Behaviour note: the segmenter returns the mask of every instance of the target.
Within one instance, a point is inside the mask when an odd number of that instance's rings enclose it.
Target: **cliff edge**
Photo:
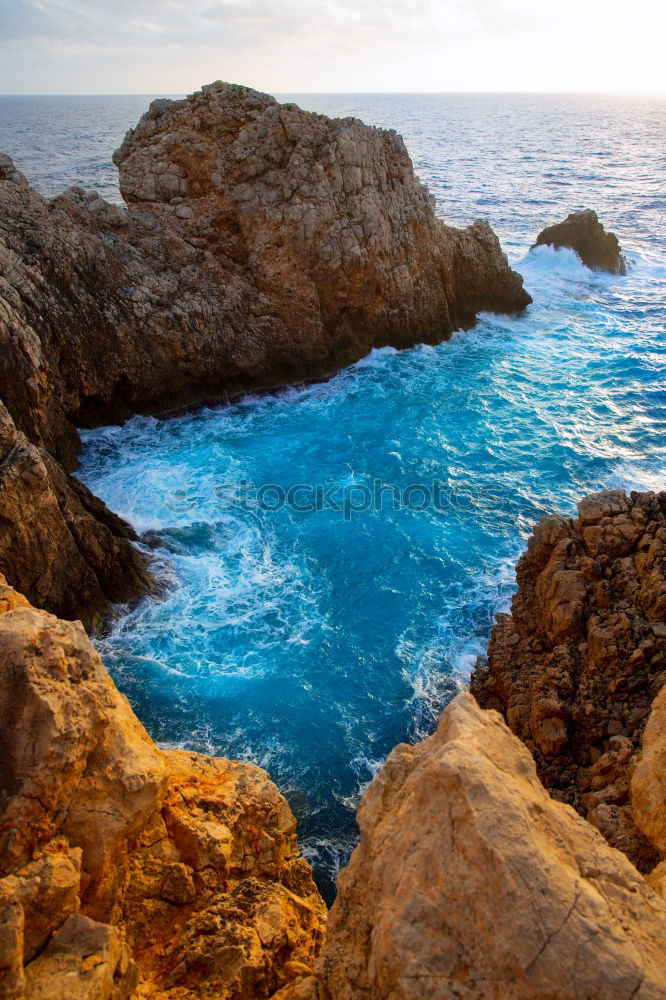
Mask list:
[[[498,709],[534,755],[540,778],[555,797],[570,804],[600,830],[611,844],[624,852],[642,872],[651,871],[660,854],[636,825],[631,802],[631,779],[641,751],[641,738],[655,698],[666,680],[666,494],[608,491],[586,497],[578,506],[578,517],[572,520],[559,516],[547,516],[536,528],[516,569],[518,588],[509,614],[500,614],[491,635],[487,661],[479,663],[470,687],[482,706]]]
[[[311,879],[310,866],[298,854],[292,811],[264,772],[256,766],[176,750],[162,751],[154,745],[107,674],[80,623],[65,622],[34,608],[0,578],[0,887],[0,999],[7,1000],[122,1000],[130,996],[168,1000],[240,1000],[267,997],[312,966],[323,939],[326,909]]]
[[[358,814],[361,838],[347,869],[338,878],[338,895],[330,914],[327,941],[314,975],[288,985],[275,1000],[564,1000],[663,1000],[666,996],[666,900],[619,851],[612,849],[597,831],[568,806],[552,799],[539,781],[532,756],[494,711],[481,710],[470,694],[460,694],[443,712],[435,735],[414,746],[396,746],[364,796]]]

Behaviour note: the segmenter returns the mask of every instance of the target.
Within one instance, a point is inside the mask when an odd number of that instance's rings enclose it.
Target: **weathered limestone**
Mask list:
[[[338,882],[338,896],[330,914],[328,939],[315,975],[281,991],[278,1000],[517,1000],[607,1000],[666,997],[666,904],[621,853],[609,847],[599,833],[569,807],[553,800],[539,782],[531,755],[495,712],[481,710],[471,696],[463,693],[443,712],[436,734],[416,746],[397,746],[364,796],[358,815],[362,839]]]
[[[531,301],[485,222],[457,231],[436,219],[427,191],[416,178],[402,140],[394,133],[370,128],[355,120],[332,121],[245,88],[217,83],[180,102],[156,101],[115,155],[128,212],[74,187],[49,203],[38,196],[6,155],[0,154],[0,397],[18,432],[70,471],[76,466],[77,426],[121,420],[133,413],[166,409],[206,398],[225,400],[233,394],[325,376],[380,346],[436,342],[473,323],[479,310],[518,311]],[[145,574],[129,554],[128,533],[86,495],[82,507],[116,536],[113,543],[70,503],[70,523],[77,524],[79,557],[60,560],[57,544],[62,529],[45,528],[40,543],[46,561],[60,564],[60,579],[37,587],[38,543],[27,531],[17,557],[13,529],[0,520],[0,570],[35,602],[66,617],[82,616],[89,624],[126,590],[135,593],[147,588]],[[0,484],[11,478],[16,502],[27,509],[34,502],[13,460],[0,462]]]
[[[606,492],[584,498],[576,522],[555,516],[546,517],[536,528],[517,566],[518,591],[513,599],[511,615],[499,615],[491,636],[487,663],[480,663],[472,680],[472,690],[482,705],[502,711],[510,727],[533,752],[541,779],[554,796],[571,804],[646,873],[659,860],[655,847],[636,827],[631,808],[630,784],[650,707],[666,678],[666,494]]]
[[[132,995],[163,1000],[247,1000],[269,996],[312,965],[323,939],[325,908],[312,881],[310,867],[298,854],[294,819],[285,800],[259,767],[178,751],[163,752],[154,745],[107,674],[81,626],[36,610],[0,579],[0,859],[0,996],[5,1000],[121,1000]]]
[[[662,687],[654,702],[643,734],[641,752],[635,769],[631,778],[631,805],[634,821],[639,830],[654,844],[662,858],[666,858],[666,687]],[[666,876],[666,869],[661,876]]]
[[[621,275],[626,274],[626,262],[615,234],[606,232],[597,215],[593,210],[586,210],[572,213],[562,222],[545,228],[538,236],[535,245],[551,245],[557,248],[568,247],[574,250],[585,265],[593,269]]]
[[[7,576],[20,582],[28,598],[37,605],[43,605],[66,617],[74,612],[89,626],[95,625],[108,602],[124,602],[138,592],[155,587],[146,558],[130,542],[137,537],[132,529],[113,513],[83,485],[67,474],[45,448],[31,444],[25,435],[17,430],[6,408],[0,400],[0,566]]]

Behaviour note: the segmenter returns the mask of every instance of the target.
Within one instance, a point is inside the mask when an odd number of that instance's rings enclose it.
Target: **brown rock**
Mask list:
[[[25,592],[32,602],[65,616],[76,614],[89,627],[97,625],[109,602],[124,602],[141,590],[156,589],[145,558],[131,543],[136,536],[132,529],[113,514],[79,482],[67,475],[59,464],[43,449],[31,444],[23,433],[17,431],[6,409],[0,400],[0,571]]]
[[[24,911],[11,885],[6,884],[5,880],[0,879],[0,1000],[23,1000],[25,989],[25,980],[23,962]]]
[[[75,426],[117,421],[134,413],[166,409],[206,398],[222,401],[240,392],[325,376],[380,346],[436,342],[473,323],[479,310],[517,311],[531,302],[488,225],[479,221],[464,231],[447,227],[435,217],[429,195],[415,176],[401,137],[351,120],[329,120],[241,87],[217,83],[180,102],[154,102],[115,156],[129,213],[74,188],[48,204],[28,184],[7,156],[0,154],[0,395],[18,431],[70,471],[75,467],[78,438]],[[8,467],[14,504],[32,505],[31,478],[46,491],[45,476],[67,501],[64,516],[79,553],[64,559],[58,544],[65,529],[49,519],[38,541],[31,530],[18,542],[15,518],[0,538],[0,568],[35,601],[62,615],[90,617],[90,607],[146,589],[146,576],[126,542],[128,532],[40,453]],[[46,573],[44,585],[28,570],[30,559]]]
[[[54,930],[60,927],[71,913],[78,911],[81,874],[81,852],[80,847],[40,856],[15,873],[2,880],[3,884],[13,890],[18,901],[29,916],[29,920],[24,929],[23,962],[29,962],[46,944]]]
[[[666,687],[663,687],[652,704],[652,709],[643,734],[642,750],[631,780],[631,797],[633,817],[637,827],[656,847],[662,857],[666,857]]]
[[[545,228],[538,236],[535,245],[551,245],[557,248],[568,247],[574,250],[586,266],[594,269],[622,275],[626,274],[626,262],[615,234],[606,232],[597,215],[592,209],[572,213],[562,222]]]
[[[0,580],[0,846],[0,968],[5,998],[119,1000],[130,996],[141,976],[140,996],[160,1000],[252,1000],[269,997],[301,971],[311,969],[324,937],[325,907],[313,883],[309,864],[299,856],[293,816],[285,800],[259,767],[180,751],[161,751],[153,744],[104,670],[80,623],[68,623],[32,608]]]
[[[82,848],[82,865],[88,885],[81,896],[87,913],[97,919],[110,918],[126,873],[128,848],[161,804],[168,776],[165,761],[109,678],[80,623],[66,623],[37,610],[20,608],[0,615],[0,715],[5,721],[0,734],[0,756],[3,761],[0,790],[0,874],[13,874],[56,834],[63,834],[73,846]]]
[[[26,1000],[121,1000],[127,1000],[134,992],[138,978],[137,971],[117,929],[106,924],[96,922],[78,914],[70,916],[42,954],[27,967],[26,982]]]
[[[436,733],[418,746],[397,746],[364,796],[358,815],[362,839],[338,882],[338,896],[330,914],[328,939],[314,979],[302,980],[279,995],[281,1000],[322,996],[332,1000],[442,1000],[483,997],[487,1000],[616,1000],[620,997],[663,999],[666,995],[666,903],[652,890],[623,855],[609,847],[599,833],[567,806],[552,800],[538,780],[532,757],[494,712],[480,711],[471,695],[460,695],[443,713]]]
[[[518,591],[513,599],[511,615],[500,615],[492,632],[487,661],[479,663],[470,687],[482,706],[501,710],[513,731],[532,750],[541,779],[556,797],[571,804],[646,873],[659,860],[653,844],[636,826],[631,807],[630,784],[650,706],[666,676],[666,636],[661,629],[666,611],[666,494],[642,494],[607,491],[581,500],[577,522],[548,516],[537,526],[517,567]]]
[[[666,860],[658,865],[645,877],[647,883],[666,900]]]

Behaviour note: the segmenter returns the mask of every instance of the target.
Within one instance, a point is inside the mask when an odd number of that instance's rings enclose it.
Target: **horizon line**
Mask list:
[[[661,97],[666,98],[666,91],[596,90],[502,90],[495,91],[479,90],[440,91],[430,90],[399,91],[383,90],[363,90],[331,91],[278,89],[272,92],[260,90],[245,84],[238,84],[261,93],[300,96],[329,96],[333,97],[350,96],[566,96]],[[199,88],[195,91],[183,92],[174,91],[118,92],[78,92],[74,93],[50,92],[1,92],[0,98],[5,97],[153,97],[157,95],[167,95],[185,97],[198,92]]]

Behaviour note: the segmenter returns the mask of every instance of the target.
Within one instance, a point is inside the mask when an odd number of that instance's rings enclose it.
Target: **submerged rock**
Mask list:
[[[606,231],[593,210],[589,209],[570,214],[563,222],[547,227],[538,235],[535,246],[544,245],[551,245],[557,248],[566,247],[573,249],[587,267],[621,275],[626,274],[626,262],[615,234]]]
[[[636,821],[631,804],[631,775],[640,757],[642,734],[654,700],[666,681],[666,494],[606,491],[581,500],[576,521],[549,515],[537,526],[516,568],[518,587],[510,614],[499,615],[491,636],[487,662],[480,662],[470,686],[482,706],[498,709],[534,755],[541,780],[556,797],[571,804],[644,872],[650,871],[666,846],[653,835],[657,819]],[[653,780],[649,754],[641,768],[641,798],[647,810]]]
[[[361,839],[338,883],[338,896],[330,914],[328,938],[315,975],[283,989],[278,1000],[513,1000],[616,1000],[620,997],[662,1000],[666,995],[666,901],[653,890],[623,855],[608,846],[599,833],[569,807],[552,799],[538,780],[532,756],[496,713],[481,710],[471,696],[463,693],[443,712],[436,734],[417,745],[396,747],[364,796],[358,815]]]
[[[299,856],[292,811],[264,772],[254,766],[176,750],[162,751],[154,745],[107,674],[80,623],[65,622],[34,608],[0,579],[0,903],[0,997],[33,1000],[120,1000],[133,994],[140,979],[140,996],[170,1000],[268,998],[296,974],[311,967],[322,941],[326,909],[312,881],[309,864]]]
[[[324,376],[384,345],[403,347],[422,341],[436,342],[473,323],[479,310],[517,311],[531,301],[488,225],[480,222],[462,231],[449,227],[435,217],[429,194],[415,176],[401,137],[351,119],[331,120],[242,87],[216,83],[180,102],[156,101],[115,154],[127,212],[75,187],[48,203],[32,189],[7,156],[0,155],[0,396],[18,431],[70,471],[75,467],[78,439],[75,426],[117,421],[134,413],[164,409],[204,398],[223,400],[239,392]],[[15,585],[60,614],[88,616],[87,599],[76,583],[80,563],[60,567],[72,582],[68,608],[17,568],[0,521],[0,566]],[[47,558],[57,563],[58,548],[43,535]],[[89,549],[95,548],[95,533],[80,522]]]

